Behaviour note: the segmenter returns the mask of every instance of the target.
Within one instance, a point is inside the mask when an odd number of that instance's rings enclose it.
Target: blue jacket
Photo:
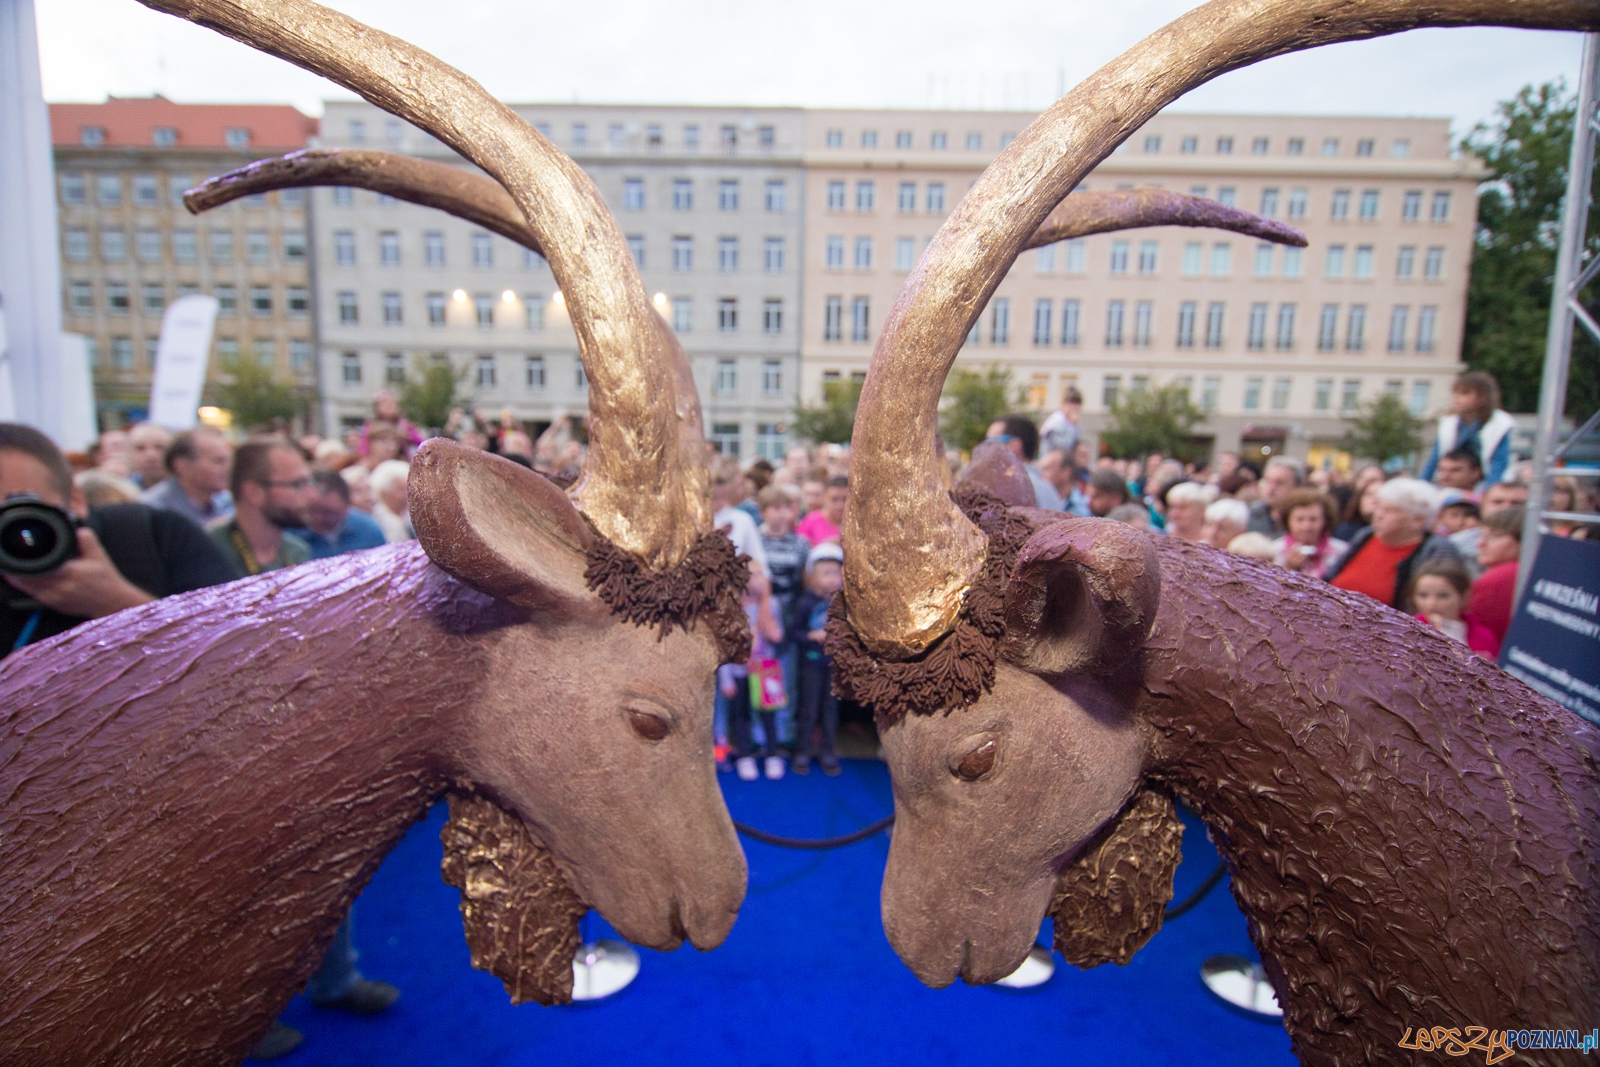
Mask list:
[[[310,546],[312,559],[322,559],[353,551],[381,547],[385,542],[381,527],[368,515],[354,508],[350,508],[341,527],[332,535],[321,535],[309,529],[301,529],[290,531]]]

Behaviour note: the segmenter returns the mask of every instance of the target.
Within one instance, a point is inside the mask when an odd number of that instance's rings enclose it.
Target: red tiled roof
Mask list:
[[[84,145],[82,130],[86,127],[103,129],[103,147],[155,147],[157,128],[176,129],[175,148],[229,149],[228,129],[248,129],[250,151],[280,151],[301,148],[318,130],[318,121],[287,105],[217,104],[179,104],[158,95],[144,98],[110,98],[102,104],[49,104],[53,144],[59,147]]]

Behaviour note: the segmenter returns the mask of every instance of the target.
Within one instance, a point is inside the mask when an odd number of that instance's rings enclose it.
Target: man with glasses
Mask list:
[[[313,485],[309,467],[297,449],[280,439],[253,439],[240,446],[234,457],[230,488],[235,502],[235,517],[209,531],[213,539],[242,575],[253,575],[306,562],[312,557],[309,545],[286,530],[307,527]]]

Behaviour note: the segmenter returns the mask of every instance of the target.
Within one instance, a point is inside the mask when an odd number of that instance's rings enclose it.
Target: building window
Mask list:
[[[737,392],[737,362],[733,359],[720,359],[717,364],[716,374],[713,391],[716,395],[725,396],[734,396]]]
[[[86,188],[82,172],[63,172],[60,176],[60,192],[62,204],[81,205],[86,202]]]
[[[443,292],[431,292],[426,295],[427,318],[429,327],[442,327],[446,325],[446,298]]]
[[[399,352],[387,352],[384,357],[384,376],[385,384],[392,386],[404,386],[406,379],[404,356]]]
[[[781,360],[770,359],[764,361],[762,367],[762,393],[766,396],[778,396],[782,394],[783,386],[782,364]]]
[[[249,292],[250,310],[252,317],[263,318],[272,316],[272,289],[268,286],[252,286]]]
[[[672,206],[674,210],[684,211],[691,210],[693,206],[693,185],[691,180],[678,179],[673,181]]]
[[[545,361],[543,355],[531,355],[524,358],[524,376],[525,388],[529,391],[542,391],[546,384],[546,374]]]
[[[1217,202],[1224,206],[1230,207],[1235,206],[1236,198],[1236,192],[1234,187],[1228,186],[1219,186],[1217,194]]]
[[[1268,311],[1268,305],[1264,303],[1253,303],[1250,308],[1247,338],[1247,347],[1252,350],[1260,350],[1265,348]]]
[[[1209,414],[1215,411],[1218,403],[1221,382],[1220,377],[1208,376],[1203,379],[1200,406],[1205,413]]]
[[[246,261],[252,264],[265,264],[270,262],[270,236],[266,231],[252,230],[246,233]]]
[[[228,147],[234,150],[243,150],[249,148],[251,139],[250,131],[246,128],[238,127],[230,127],[225,132],[225,140]]]
[[[831,212],[841,212],[845,209],[846,185],[844,181],[830,181],[827,186],[827,210]]]
[[[341,372],[342,384],[349,386],[359,386],[362,378],[360,360],[358,353],[352,352],[344,352],[341,356]]]
[[[126,371],[133,369],[135,363],[132,339],[128,337],[111,337],[110,354],[113,369]],[[218,346],[220,357],[222,345],[219,340]]]
[[[769,152],[775,148],[776,140],[776,131],[774,126],[764,125],[758,128],[758,145],[764,151]]]
[[[860,144],[862,148],[874,148],[878,147],[878,132],[875,130],[863,130],[860,135]]]
[[[683,126],[683,140],[684,148],[689,151],[698,151],[700,147],[700,129],[698,125],[691,124]]]
[[[1264,188],[1261,193],[1260,214],[1270,218],[1275,218],[1278,212],[1279,200],[1279,190],[1275,188]]]
[[[1378,214],[1379,190],[1375,189],[1365,189],[1361,194],[1359,206],[1359,218],[1364,221],[1371,221],[1376,219]]]
[[[1288,378],[1279,378],[1274,380],[1270,403],[1272,411],[1286,411],[1289,405],[1292,381]]]
[[[948,135],[946,131],[935,131],[930,133],[929,146],[931,150],[945,150],[948,146]]]
[[[1205,344],[1208,349],[1220,349],[1223,345],[1225,302],[1212,302],[1208,304]]]
[[[945,210],[945,185],[941,182],[931,182],[927,184],[926,199],[927,210],[929,214],[942,214]]]
[[[828,129],[825,134],[825,143],[827,147],[834,148],[842,147],[843,137],[842,129]]]
[[[1102,404],[1107,409],[1113,408],[1116,404],[1119,396],[1121,385],[1121,375],[1105,375],[1102,380]]]
[[[827,296],[825,300],[823,330],[823,341],[841,341],[842,311],[842,296]]]
[[[1146,301],[1136,302],[1133,338],[1133,344],[1137,347],[1149,347],[1151,343],[1151,337],[1153,325],[1153,303]]]
[[[767,237],[764,242],[764,270],[770,274],[778,274],[783,272],[785,257],[785,240],[780,237]]]
[[[632,234],[625,237],[630,254],[637,266],[642,269],[645,265],[645,239],[643,235]]]
[[[472,235],[472,246],[473,266],[480,269],[491,268],[493,264],[493,247],[492,236],[487,233],[477,233]]]
[[[1198,146],[1198,138],[1194,136],[1190,135],[1182,137],[1180,144],[1180,152],[1184,154],[1193,154],[1197,152]]]
[[[1297,278],[1301,275],[1302,267],[1302,248],[1287,246],[1283,249],[1282,270],[1282,276],[1286,278]]]
[[[1419,308],[1416,350],[1421,353],[1430,353],[1434,351],[1436,346],[1436,333],[1438,313],[1437,307],[1429,305]]]
[[[1365,346],[1364,339],[1366,316],[1367,309],[1365,305],[1352,305],[1349,310],[1347,322],[1347,332],[1346,347],[1348,351],[1356,352],[1363,351]]]
[[[775,423],[757,423],[756,450],[758,455],[775,463],[780,463],[785,456],[787,444],[783,426]]]
[[[310,341],[305,339],[290,339],[289,344],[289,353],[291,368],[295,374],[303,375],[311,372],[313,360],[313,349]]]
[[[101,258],[108,262],[120,262],[126,258],[126,233],[120,229],[102,229],[101,234]]]
[[[1406,339],[1409,316],[1409,307],[1404,305],[1398,305],[1392,308],[1390,328],[1387,347],[1389,352],[1404,352],[1406,348]]]
[[[857,237],[854,246],[854,265],[857,270],[868,270],[872,268],[873,248],[872,237]]]
[[[352,205],[353,201],[353,190],[348,187],[336,187],[331,190],[331,197],[333,206],[338,207],[348,207]]]
[[[1345,262],[1345,246],[1341,244],[1335,244],[1328,247],[1325,258],[1325,276],[1329,278],[1343,278]]]
[[[1038,346],[1047,346],[1051,343],[1052,335],[1053,301],[1049,299],[1038,299],[1035,304],[1035,311],[1033,323],[1033,345]]]
[[[786,212],[786,182],[779,180],[768,180],[765,187],[765,211],[780,214]]]
[[[783,302],[781,298],[765,298],[763,305],[763,332],[767,334],[778,334],[782,332],[783,316]]]
[[[1222,136],[1217,138],[1216,147],[1217,154],[1227,155],[1232,153],[1234,146],[1234,138],[1230,136]]]
[[[494,389],[497,384],[497,372],[496,357],[492,354],[479,354],[475,359],[476,387],[480,389]]]
[[[334,232],[335,260],[338,267],[353,267],[356,263],[356,245],[353,231],[343,230]],[[224,231],[213,231],[211,235],[212,255],[213,262],[218,260],[218,236],[226,234],[228,247],[228,258],[231,259],[231,235]]]
[[[973,131],[966,133],[964,142],[966,149],[970,151],[981,151],[983,138],[981,132]]]
[[[161,232],[153,228],[140,228],[136,234],[136,250],[138,259],[143,262],[160,262],[162,249]]]
[[[692,313],[693,303],[690,297],[680,296],[672,299],[673,325],[674,332],[682,334],[690,332],[692,328]]]
[[[380,265],[384,267],[400,267],[400,241],[399,234],[394,231],[384,231],[379,234],[380,258]]]
[[[825,268],[831,270],[842,270],[844,262],[845,238],[841,235],[830,235],[825,240]]]
[[[736,151],[738,140],[738,128],[733,125],[722,125],[720,129],[720,140],[723,151],[730,154]]]
[[[1324,304],[1321,308],[1319,317],[1317,346],[1319,351],[1332,351],[1336,345],[1338,309],[1338,304]]]
[[[1448,191],[1436,191],[1431,198],[1430,221],[1437,223],[1448,221],[1451,195]]]
[[[1277,350],[1291,350],[1294,346],[1294,333],[1296,318],[1296,305],[1292,303],[1280,304],[1277,320],[1276,345]]]
[[[573,123],[571,127],[571,141],[574,148],[579,149],[586,148],[588,143],[588,127],[586,123]]]
[[[1321,154],[1325,157],[1335,157],[1339,154],[1340,142],[1340,138],[1324,138],[1322,143]]]
[[[524,293],[522,297],[524,311],[525,329],[532,331],[544,330],[545,326],[545,301],[543,295],[539,293]]]
[[[1129,242],[1124,240],[1112,241],[1110,259],[1110,274],[1115,275],[1125,275],[1128,269],[1129,251]]]
[[[473,299],[476,325],[481,329],[490,329],[493,325],[494,296],[489,293],[475,293]]]
[[[1287,206],[1287,217],[1291,220],[1303,220],[1306,216],[1308,208],[1309,192],[1308,188],[1298,187],[1290,190]]]
[[[898,185],[897,196],[897,210],[904,215],[915,212],[917,199],[916,195],[917,187],[915,182],[902,182]]]
[[[116,174],[99,174],[96,179],[97,197],[99,205],[109,207],[121,205],[122,189],[120,176]]]
[[[1148,154],[1155,154],[1160,152],[1161,146],[1161,137],[1158,135],[1148,135],[1144,138],[1143,147],[1144,152]]]
[[[1333,379],[1320,379],[1315,382],[1313,407],[1315,411],[1324,412],[1330,410],[1332,397]]]
[[[1347,379],[1342,383],[1340,410],[1345,413],[1354,412],[1359,409],[1359,402],[1360,384],[1359,380]]]
[[[672,270],[676,272],[687,272],[693,269],[693,242],[692,237],[681,235],[673,237],[672,248]]]
[[[69,284],[69,309],[74,314],[90,314],[94,309],[93,288],[91,283],[86,281],[74,281]]]
[[[387,326],[399,326],[403,324],[403,313],[401,296],[399,292],[389,291],[383,293],[381,299],[382,305],[383,323]]]
[[[1065,347],[1077,347],[1080,342],[1080,319],[1081,303],[1076,298],[1062,301],[1061,314],[1061,344]]]
[[[1423,195],[1422,190],[1407,190],[1403,195],[1401,221],[1410,223],[1419,221]]]
[[[1187,278],[1197,276],[1201,273],[1203,254],[1203,244],[1199,242],[1187,242],[1184,247],[1180,265],[1180,273]]]
[[[158,283],[153,284],[144,284],[141,289],[141,305],[142,311],[146,316],[159,317],[164,310],[165,302],[164,287]],[[268,310],[270,314],[270,290],[268,290]]]
[[[1243,410],[1248,411],[1254,411],[1259,410],[1263,383],[1263,379],[1259,377],[1251,377],[1246,379],[1243,397]]]
[[[718,210],[725,212],[736,212],[739,208],[739,184],[737,180],[721,180],[718,184]]]
[[[738,423],[713,423],[711,427],[710,442],[717,452],[723,455],[737,458],[740,453],[740,427]]]
[[[142,173],[133,175],[133,200],[135,204],[142,206],[160,206],[160,196],[157,175],[148,173]]]
[[[337,301],[339,321],[341,325],[356,325],[359,321],[359,312],[357,294],[352,291],[340,291],[337,296]]]
[[[1009,345],[1010,317],[1010,300],[1006,298],[997,298],[992,302],[991,317],[991,342],[995,345]]]
[[[1193,348],[1195,343],[1195,329],[1197,313],[1197,303],[1192,301],[1180,302],[1176,342],[1177,348]]]
[[[1369,138],[1359,139],[1356,148],[1356,155],[1359,157],[1369,157],[1373,155],[1374,144],[1374,140]]]
[[[856,342],[865,342],[870,340],[870,301],[867,296],[853,297],[851,306],[852,316],[851,341]]]
[[[1330,210],[1330,217],[1336,221],[1348,220],[1351,195],[1351,191],[1347,189],[1338,189],[1333,192]]]
[[[1119,299],[1108,302],[1107,309],[1107,321],[1105,342],[1108,347],[1120,347],[1123,343],[1123,334],[1125,303]]]
[[[1139,246],[1138,261],[1138,270],[1140,275],[1147,276],[1153,275],[1157,272],[1158,249],[1158,241],[1142,241]]]
[[[718,303],[718,332],[736,332],[738,325],[737,298],[719,298]]]
[[[1441,279],[1444,251],[1442,247],[1435,246],[1427,249],[1424,262],[1424,278],[1428,280],[1436,280]]]
[[[858,181],[856,185],[856,211],[861,212],[870,212],[875,210],[875,183],[871,181]]]
[[[718,241],[718,266],[720,271],[724,273],[732,273],[737,271],[739,259],[738,239],[734,237],[721,237]]]
[[[234,317],[237,313],[237,301],[236,290],[233,286],[219,285],[215,288],[214,295],[218,302],[218,315],[222,317]]]
[[[1368,279],[1372,278],[1373,262],[1373,246],[1367,245],[1361,245],[1356,248],[1353,265],[1353,277],[1357,279]]]
[[[1259,278],[1271,276],[1272,271],[1275,246],[1269,243],[1259,243],[1255,251],[1253,269],[1254,276]]]
[[[285,307],[287,314],[291,317],[305,317],[309,314],[310,306],[309,288],[302,286],[288,286],[285,290]]]
[[[305,231],[284,231],[281,236],[281,243],[283,258],[286,263],[304,263],[307,259],[308,249]]]
[[[643,210],[645,205],[645,199],[644,180],[636,178],[629,178],[624,180],[623,187],[623,205],[626,210]]]
[[[1218,242],[1213,245],[1212,249],[1210,267],[1210,274],[1215,277],[1228,277],[1231,273],[1231,242]]]
[[[1414,272],[1416,250],[1414,246],[1403,246],[1398,250],[1396,266],[1396,278],[1402,280],[1410,280]]]

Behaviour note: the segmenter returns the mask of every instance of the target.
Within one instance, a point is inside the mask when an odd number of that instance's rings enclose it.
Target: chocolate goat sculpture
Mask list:
[[[81,627],[0,663],[0,945],[0,1063],[236,1063],[311,972],[340,918],[387,851],[439,795],[451,794],[444,875],[460,888],[473,961],[503,978],[514,1000],[568,1000],[577,918],[592,905],[631,940],[659,948],[718,945],[734,921],[745,887],[744,861],[714,777],[709,718],[715,665],[744,657],[749,635],[737,600],[749,573],[724,536],[710,532],[699,407],[683,352],[649,304],[620,232],[583,172],[468,80],[417,50],[306,3],[226,7],[234,34],[315,67],[455,145],[514,189],[521,231],[546,254],[568,300],[591,385],[591,454],[573,502],[550,482],[511,463],[440,440],[423,445],[413,464],[409,494],[420,542],[346,556],[153,603]],[[388,65],[404,60],[407,81],[387,82]],[[341,45],[303,34],[315,23]]]
[[[885,929],[900,955],[927,984],[994,981],[1019,965],[1047,912],[1057,918],[1057,947],[1080,966],[1127,959],[1159,926],[1181,834],[1171,797],[1180,797],[1206,820],[1281,1000],[1296,1052],[1306,1064],[1397,1062],[1407,1026],[1587,1027],[1600,1009],[1599,733],[1442,636],[1370,600],[1201,546],[1028,508],[1031,494],[990,455],[953,498],[942,490],[935,448],[938,394],[967,330],[1041,222],[1092,166],[1169,101],[1221,72],[1291,50],[1427,25],[1495,24],[1592,30],[1600,26],[1600,4],[1589,2],[1388,2],[1219,0],[1190,12],[1097,72],[1033,124],[993,163],[943,226],[890,312],[863,389],[853,441],[853,494],[845,524],[846,582],[829,627],[838,690],[875,706],[894,783],[897,819],[882,895]]]

